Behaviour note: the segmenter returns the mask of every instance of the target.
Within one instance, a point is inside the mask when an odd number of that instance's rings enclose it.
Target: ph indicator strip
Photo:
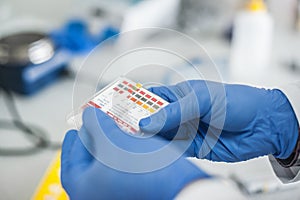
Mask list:
[[[149,116],[169,104],[169,103],[160,97],[152,93],[146,89],[142,87],[142,85],[124,77],[120,77],[112,83],[107,86],[96,94],[88,101],[87,105],[100,109],[114,119],[119,126],[124,130],[132,134],[141,134],[138,123],[139,123],[140,119]]]

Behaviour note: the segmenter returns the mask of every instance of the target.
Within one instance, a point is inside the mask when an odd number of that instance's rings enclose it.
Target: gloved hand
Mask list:
[[[126,172],[116,168],[122,167],[126,161],[128,166],[145,165],[150,166],[156,160],[151,160],[141,163],[139,159],[135,160],[129,157],[125,159],[120,157],[122,154],[117,151],[110,151],[104,142],[105,138],[118,148],[136,154],[143,153],[146,157],[146,153],[158,150],[170,142],[156,135],[150,138],[138,138],[130,135],[120,130],[113,120],[101,111],[90,107],[86,109],[83,115],[83,125],[79,132],[72,130],[67,133],[63,143],[61,161],[61,178],[62,184],[71,199],[171,199],[186,185],[191,182],[200,179],[210,177],[183,157],[181,157],[169,165],[157,170],[142,173]],[[105,157],[111,157],[115,162],[114,168],[109,167],[105,161],[96,159],[97,156],[91,154],[93,145],[101,150],[100,154]],[[96,141],[89,141],[82,137],[98,137],[103,139]],[[152,157],[155,159],[167,159],[167,157],[159,158]]]
[[[180,83],[169,87],[154,87],[149,90],[160,96],[171,103],[163,109],[151,116],[140,121],[140,127],[143,132],[157,132],[166,138],[171,139],[176,136],[182,139],[189,138],[189,132],[196,132],[189,150],[189,156],[195,156],[199,158],[204,158],[215,161],[220,161],[231,162],[242,161],[261,156],[272,154],[277,158],[281,159],[285,159],[290,156],[296,144],[298,136],[298,122],[291,106],[285,95],[279,89],[267,90],[243,85],[225,84],[214,82],[199,80],[195,80]],[[184,128],[178,129],[179,126]]]

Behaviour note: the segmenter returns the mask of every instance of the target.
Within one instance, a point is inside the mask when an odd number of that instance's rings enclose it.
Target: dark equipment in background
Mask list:
[[[4,130],[14,130],[22,132],[31,143],[31,147],[7,148],[0,148],[0,156],[25,156],[40,152],[43,149],[51,149],[55,150],[60,148],[60,143],[51,142],[48,137],[48,133],[40,127],[36,125],[24,122],[17,109],[12,91],[19,93],[28,95],[37,92],[45,86],[57,79],[59,75],[64,73],[66,66],[67,68],[68,54],[64,51],[60,50],[55,46],[53,42],[46,34],[38,32],[21,32],[8,35],[0,38],[0,92],[3,96],[8,110],[12,119],[0,119],[0,128]]]
[[[67,65],[66,52],[58,49],[46,34],[37,32],[25,32],[23,33],[16,33],[0,38],[0,87],[20,93],[25,94],[33,94],[48,84],[54,81],[65,68]]]
[[[70,73],[73,81],[74,76],[71,70],[67,68],[68,64],[73,56],[81,55],[85,55],[101,42],[110,37],[118,34],[118,30],[114,27],[108,26],[99,31],[99,34],[91,35],[85,22],[81,20],[71,20],[62,27],[47,34],[35,31],[12,33],[0,38],[0,95],[4,97],[5,103],[12,119],[0,119],[0,129],[20,131],[31,143],[31,147],[3,148],[0,147],[0,156],[25,156],[40,152],[40,150],[45,149],[56,150],[60,148],[60,143],[51,141],[47,132],[40,127],[34,124],[29,124],[24,121],[17,108],[13,92],[29,95],[36,93],[46,86],[58,79],[61,76],[70,78]]]

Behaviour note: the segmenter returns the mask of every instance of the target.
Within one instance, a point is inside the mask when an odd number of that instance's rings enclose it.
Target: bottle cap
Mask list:
[[[266,10],[266,8],[265,4],[263,0],[250,0],[247,5],[246,8],[251,11],[259,11]]]

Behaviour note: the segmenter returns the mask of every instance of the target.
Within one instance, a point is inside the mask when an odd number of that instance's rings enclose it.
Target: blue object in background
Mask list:
[[[24,66],[14,66],[0,65],[0,86],[6,89],[14,91],[25,95],[33,94],[56,80],[59,76],[67,67],[69,62],[72,58],[74,56],[87,53],[97,46],[101,42],[112,36],[118,34],[118,30],[112,27],[107,27],[102,30],[99,30],[99,35],[91,35],[85,22],[81,20],[71,20],[64,25],[61,29],[53,31],[48,35],[54,46],[54,56],[49,60],[40,64],[28,64]]]
[[[57,79],[57,78],[65,68],[66,68],[70,58],[70,55],[66,52],[61,50],[57,50],[53,57],[49,60],[41,64],[34,65],[34,64],[29,65],[25,66],[0,66],[0,86],[8,90],[11,90],[23,94],[28,95],[33,94],[52,82]]]
[[[93,35],[89,33],[89,29],[87,25],[84,21],[77,19],[79,20],[73,19],[75,20],[70,20],[67,24],[60,29],[54,31],[50,33],[50,36],[56,45],[60,48],[66,49],[74,54],[86,53],[93,49],[94,48],[100,43],[105,40],[113,36],[118,34],[119,32],[116,28],[109,26],[100,30],[98,35]]]

